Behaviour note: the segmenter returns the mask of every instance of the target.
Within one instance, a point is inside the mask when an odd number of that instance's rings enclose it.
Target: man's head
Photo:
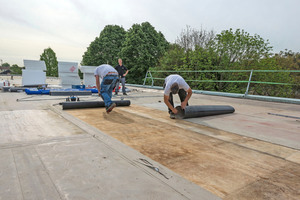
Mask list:
[[[121,66],[122,64],[122,59],[120,57],[118,60],[119,65]]]
[[[177,94],[179,90],[179,87],[177,83],[173,83],[171,87],[171,90],[172,94]]]

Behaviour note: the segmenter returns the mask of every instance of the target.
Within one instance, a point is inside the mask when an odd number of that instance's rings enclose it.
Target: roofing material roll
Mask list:
[[[68,109],[73,109],[90,108],[105,107],[104,101],[79,101],[75,102],[63,102],[61,103],[62,107],[63,110]],[[130,100],[121,100],[117,101],[112,101],[118,106],[129,106],[130,104]]]
[[[74,89],[75,90],[65,91],[56,91],[50,90],[50,95],[53,96],[73,96],[71,95],[75,96],[74,95],[80,96],[78,95],[92,95],[92,92],[90,91],[77,91]]]
[[[224,114],[232,113],[236,111],[235,110],[232,106],[224,105],[203,105],[201,106],[185,106],[187,107],[183,110],[182,111],[181,106],[177,106],[176,108],[178,111],[178,113],[174,116],[179,119],[191,118],[208,116]]]
[[[22,92],[26,89],[23,87],[12,87],[8,90],[11,92],[17,92],[22,91]]]

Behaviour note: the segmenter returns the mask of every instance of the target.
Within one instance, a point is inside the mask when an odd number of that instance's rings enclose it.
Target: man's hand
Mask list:
[[[181,108],[183,111],[186,107],[187,103],[184,101],[182,102],[181,103]]]
[[[169,99],[169,96],[165,95],[164,96],[164,102],[173,113],[176,114],[178,112],[177,109],[174,108],[171,104],[168,99]]]
[[[178,113],[178,110],[175,108],[173,108],[172,111],[175,115],[176,114]]]
[[[98,94],[99,98],[100,97],[104,100],[100,92]]]
[[[181,103],[181,108],[184,110],[185,109],[189,99],[190,99],[191,95],[192,95],[192,91],[190,87],[187,91],[187,95],[184,101],[182,102]]]

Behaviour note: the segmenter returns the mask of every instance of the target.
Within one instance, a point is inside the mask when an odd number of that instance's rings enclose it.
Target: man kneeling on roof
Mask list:
[[[188,101],[192,95],[192,91],[190,87],[186,82],[180,75],[174,74],[165,78],[164,89],[164,103],[168,106],[168,110],[171,119],[175,119],[175,116],[178,112],[176,108],[174,108],[173,98],[173,94],[177,94],[178,93],[181,103],[181,109],[185,109],[186,106],[188,106]]]

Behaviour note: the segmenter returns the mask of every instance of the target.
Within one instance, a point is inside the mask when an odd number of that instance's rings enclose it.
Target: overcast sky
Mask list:
[[[23,59],[29,59],[38,60],[44,49],[51,47],[56,54],[58,61],[74,61],[80,63],[83,55],[89,45],[100,33],[106,25],[120,25],[127,31],[133,24],[148,21],[158,31],[162,32],[167,40],[173,43],[187,25],[198,30],[202,28],[208,31],[213,30],[217,33],[231,28],[236,29],[243,29],[251,35],[258,34],[265,40],[269,40],[274,52],[287,49],[300,53],[300,0],[176,0],[62,0],[0,0],[0,62],[24,66]]]

